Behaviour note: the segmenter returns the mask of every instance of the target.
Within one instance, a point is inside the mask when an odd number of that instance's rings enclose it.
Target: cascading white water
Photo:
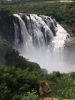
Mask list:
[[[18,27],[16,23],[14,21],[14,25],[15,33],[15,41],[14,46],[15,46],[19,43],[18,32]]]
[[[30,15],[31,23],[28,24],[32,24],[33,32],[32,36],[33,35],[34,35],[34,39],[32,40],[36,39],[37,40],[37,44],[36,45],[38,44],[39,47],[44,46],[46,45],[44,45],[46,41],[47,43],[47,34],[49,38],[52,39],[53,38],[53,34],[51,30],[50,29],[42,19],[42,18],[34,14],[32,14]],[[43,28],[45,33],[42,32],[41,28]]]
[[[54,50],[55,50],[58,49],[56,50],[63,49],[64,48],[66,39],[67,39],[68,34],[66,30],[64,30],[64,29],[61,25],[57,23],[57,28],[56,37],[54,37],[53,41],[52,41],[54,45]]]
[[[21,28],[21,35],[22,35],[22,39],[23,39],[23,44],[22,44],[22,47],[20,48],[21,50],[23,49],[27,49],[28,47],[30,47],[32,39],[31,36],[28,33],[26,26],[23,20],[22,20],[22,18],[20,17],[20,15],[17,14],[14,14],[15,17],[17,17],[19,19],[20,27]],[[19,37],[17,36],[18,35],[16,31],[18,30],[15,28],[15,34],[17,34],[17,35],[15,35],[15,44],[18,47],[19,43],[18,43],[18,39],[17,38]],[[16,25],[17,28],[17,25],[14,23],[14,25]],[[16,42],[17,42],[17,45]],[[17,39],[17,41],[16,40]],[[14,26],[15,27],[15,26]],[[22,48],[22,49],[21,49]]]
[[[24,13],[23,15],[26,19],[27,20],[22,19],[19,14],[14,14],[14,16],[18,18],[21,30],[21,34],[23,38],[23,45],[20,49],[19,51],[22,56],[23,54],[23,56],[31,61],[36,62],[39,64],[40,64],[41,67],[46,69],[50,72],[54,71],[58,71],[65,72],[64,68],[65,64],[63,56],[64,55],[62,51],[63,51],[68,34],[66,30],[52,18],[48,16],[40,15],[39,16],[35,14],[25,15]],[[16,29],[16,27],[15,29],[15,35],[17,30]],[[26,42],[27,44],[29,46],[26,46]],[[18,46],[20,44],[17,44],[17,48]],[[69,71],[69,69],[66,70]],[[26,20],[26,25],[25,23]],[[18,25],[17,22],[16,24]],[[15,24],[14,26],[15,27]]]

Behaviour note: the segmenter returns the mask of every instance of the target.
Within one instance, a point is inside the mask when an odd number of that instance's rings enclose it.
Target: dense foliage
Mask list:
[[[74,73],[72,72],[73,73],[63,74],[65,73],[61,74],[59,72],[55,72],[51,74],[49,74],[47,79],[49,82],[49,84],[55,96],[59,98],[67,98],[72,99],[70,98],[75,98],[75,80],[74,79],[75,75],[75,71]]]
[[[22,99],[21,98],[27,95],[27,92],[35,92],[37,94],[38,92],[40,80],[44,78],[42,76],[43,74],[38,71],[31,71],[31,72],[27,70],[23,70],[19,68],[11,67],[0,67],[0,100],[16,100],[16,98],[18,98],[17,100],[24,100]]]
[[[46,80],[49,84],[49,85],[52,90],[54,96],[58,98],[75,98],[75,73],[63,74],[58,73],[60,72],[55,72],[51,74],[47,75],[44,75],[42,72],[33,70],[34,71],[30,71],[26,69],[27,70],[23,70],[20,68],[12,67],[8,66],[10,67],[0,67],[0,100],[35,100],[36,97],[36,100],[40,100],[39,94],[38,90],[39,92],[39,85],[41,80]]]

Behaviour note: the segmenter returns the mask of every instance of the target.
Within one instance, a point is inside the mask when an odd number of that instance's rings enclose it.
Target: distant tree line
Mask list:
[[[32,2],[45,1],[60,1],[58,0],[37,0],[39,1],[35,0],[1,0],[0,3],[10,3],[23,2]]]

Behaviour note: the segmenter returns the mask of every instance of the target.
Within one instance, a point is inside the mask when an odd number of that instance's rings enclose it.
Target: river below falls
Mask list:
[[[41,50],[35,49],[37,50],[28,51],[24,54],[25,56],[25,58],[29,59],[29,61],[35,62],[39,64],[41,67],[41,68],[45,69],[50,73],[51,72],[58,71],[62,73],[64,72],[65,73],[74,72],[75,70],[75,37],[70,37],[69,41],[68,41],[62,51],[59,47],[59,50],[56,50],[54,51],[50,49],[50,52],[48,48],[48,50],[43,49]]]

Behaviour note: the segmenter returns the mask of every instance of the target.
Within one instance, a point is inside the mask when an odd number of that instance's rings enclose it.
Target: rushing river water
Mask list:
[[[28,58],[30,61],[34,62],[38,62],[36,63],[40,64],[41,67],[48,70],[48,72],[58,71],[67,73],[70,72],[74,72],[75,70],[75,44],[71,45],[72,44],[67,44],[63,50],[60,49],[56,51],[49,50],[51,51],[47,50],[46,52],[45,48],[43,51],[43,49],[39,50],[34,50],[33,52],[33,49],[30,53],[30,51],[25,53],[23,53],[27,59]]]

